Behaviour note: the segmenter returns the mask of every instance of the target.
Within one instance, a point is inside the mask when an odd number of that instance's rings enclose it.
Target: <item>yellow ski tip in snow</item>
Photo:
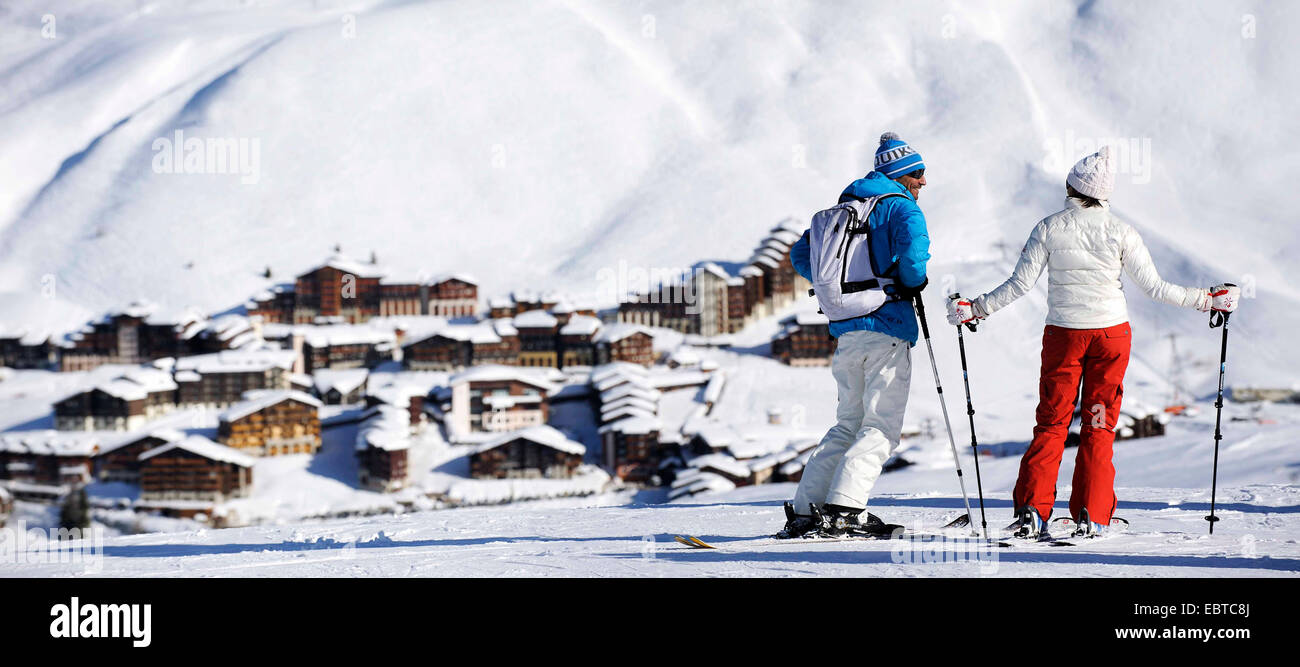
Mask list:
[[[715,547],[704,542],[696,537],[687,535],[689,536],[675,536],[675,540],[686,545],[698,548],[714,549]]]

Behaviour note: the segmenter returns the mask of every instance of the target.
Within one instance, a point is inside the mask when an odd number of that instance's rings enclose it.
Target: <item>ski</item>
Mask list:
[[[896,532],[889,534],[853,534],[782,539],[770,536],[748,539],[742,539],[736,541],[749,545],[760,543],[776,545],[830,543],[901,540],[906,541],[939,540],[948,541],[971,541],[982,542],[1002,548],[1013,547],[1011,543],[999,540],[985,540],[977,537],[953,536],[935,533]],[[695,536],[689,535],[675,535],[674,540],[686,546],[698,549],[719,549],[719,547],[708,543]]]

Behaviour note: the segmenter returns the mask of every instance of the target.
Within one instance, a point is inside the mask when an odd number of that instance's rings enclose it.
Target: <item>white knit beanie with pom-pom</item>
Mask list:
[[[1109,146],[1102,146],[1097,152],[1082,159],[1074,165],[1067,177],[1067,183],[1080,193],[1098,200],[1107,200],[1114,189],[1115,173],[1115,167]]]

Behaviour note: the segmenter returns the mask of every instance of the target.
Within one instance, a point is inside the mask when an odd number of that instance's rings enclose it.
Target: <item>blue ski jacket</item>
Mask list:
[[[863,199],[891,192],[904,193],[905,197],[891,197],[880,201],[868,219],[871,231],[871,251],[878,267],[891,267],[884,272],[907,287],[919,287],[926,279],[926,263],[930,257],[929,240],[925,218],[916,202],[902,185],[878,172],[873,171],[848,186],[840,196],[840,203],[855,198]],[[915,345],[918,339],[918,326],[913,305],[910,301],[891,301],[869,315],[829,324],[830,334],[837,337],[847,332],[859,330],[874,331],[899,338]],[[794,269],[802,276],[811,280],[811,266],[808,231],[791,247],[791,259]]]

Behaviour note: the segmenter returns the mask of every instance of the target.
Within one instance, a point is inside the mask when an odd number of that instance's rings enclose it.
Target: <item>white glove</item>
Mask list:
[[[983,316],[977,314],[975,306],[970,300],[963,298],[954,298],[950,297],[947,302],[947,319],[950,325],[957,326],[983,318]]]
[[[1208,291],[1211,298],[1211,310],[1231,313],[1237,309],[1239,303],[1240,293],[1240,288],[1232,284],[1220,284],[1213,287]]]

